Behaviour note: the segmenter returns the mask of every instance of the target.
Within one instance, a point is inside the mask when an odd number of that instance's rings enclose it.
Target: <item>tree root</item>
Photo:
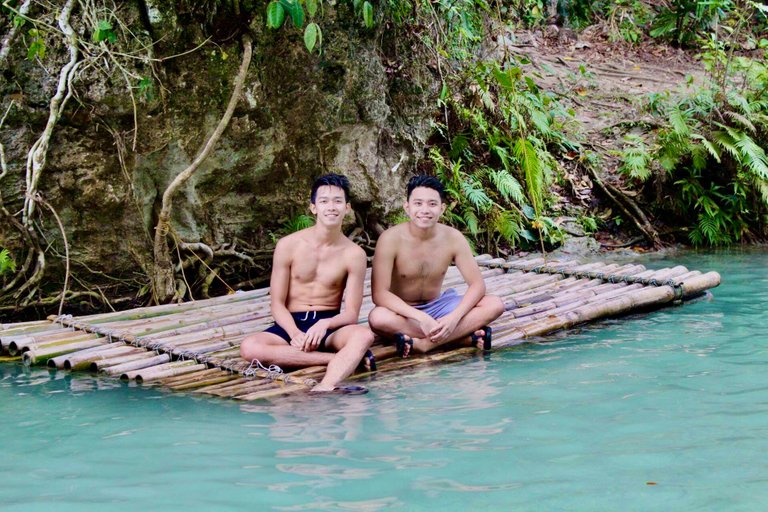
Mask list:
[[[238,73],[234,81],[234,87],[227,108],[214,131],[194,161],[172,181],[163,194],[161,209],[156,226],[153,248],[154,260],[154,266],[152,280],[153,297],[157,303],[165,302],[176,293],[173,268],[167,237],[170,227],[173,197],[178,189],[194,174],[209,155],[227,127],[237,105],[243,88],[252,55],[252,41],[250,36],[246,34],[243,38],[244,53]]]
[[[624,194],[616,187],[603,181],[598,175],[595,169],[590,166],[586,166],[587,171],[594,182],[600,189],[624,214],[627,218],[631,219],[646,239],[655,249],[659,249],[663,247],[657,231],[652,225],[645,214],[639,207],[636,202]]]

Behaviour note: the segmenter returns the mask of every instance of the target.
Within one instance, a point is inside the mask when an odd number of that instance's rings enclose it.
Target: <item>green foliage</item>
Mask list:
[[[671,206],[676,214],[691,221],[689,238],[693,244],[721,245],[738,242],[764,231],[768,200],[768,66],[765,60],[736,57],[728,50],[733,41],[720,41],[715,33],[707,39],[702,59],[710,72],[711,81],[691,95],[654,103],[654,113],[666,119],[665,126],[656,133],[656,144],[650,156],[675,180]]]
[[[651,18],[651,14],[647,7],[639,0],[618,0],[614,2],[608,2],[605,7],[606,16],[608,20],[609,32],[609,38],[613,41],[617,41],[622,40],[633,45],[638,43],[642,40],[645,29]]]
[[[315,219],[311,216],[304,214],[300,214],[290,219],[283,224],[283,231],[287,234],[293,233],[312,226],[315,224]]]
[[[2,249],[0,252],[0,276],[11,272],[15,272],[16,268],[16,264],[12,257],[10,253],[7,249]]]
[[[142,77],[138,84],[138,92],[140,97],[147,101],[153,100],[155,96],[154,83],[151,77]]]
[[[310,53],[314,50],[316,46],[320,47],[322,43],[322,33],[320,27],[315,23],[313,22],[308,24],[305,30],[304,35],[304,40],[305,46]]]
[[[456,120],[452,125],[436,124],[436,130],[443,142],[431,148],[429,155],[437,176],[445,185],[449,198],[446,217],[447,222],[464,231],[478,247],[493,251],[500,245],[517,245],[542,240],[549,244],[559,243],[562,236],[560,229],[543,214],[547,197],[546,191],[556,166],[553,151],[574,148],[563,133],[565,111],[555,100],[539,88],[531,77],[524,74],[521,67],[512,63],[502,67],[496,63],[480,63],[464,78],[464,83],[455,85],[466,94],[451,94],[445,84],[441,98],[442,105],[451,111]]]
[[[40,32],[37,28],[33,28],[28,31],[30,38],[28,49],[27,59],[31,61],[35,60],[37,58],[43,59],[45,57],[46,49],[46,44]]]
[[[734,2],[730,0],[674,0],[662,7],[659,13],[655,16],[650,33],[651,37],[669,40],[680,46],[690,45],[703,32],[711,30],[726,17],[734,7]]]
[[[105,20],[99,20],[97,25],[97,29],[93,32],[92,37],[93,41],[96,42],[107,41],[114,44],[117,40],[117,36],[112,25],[109,21]]]
[[[623,150],[617,153],[621,160],[619,171],[626,176],[641,181],[645,181],[652,176],[651,170],[649,166],[652,158],[651,149],[647,146],[642,138],[636,135],[627,135],[625,138],[625,146]]]

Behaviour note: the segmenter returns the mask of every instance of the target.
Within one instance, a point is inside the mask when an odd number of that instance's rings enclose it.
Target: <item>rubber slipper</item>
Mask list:
[[[394,335],[395,342],[396,340],[397,355],[402,358],[405,358],[409,356],[413,348],[413,338],[407,337],[402,333],[398,333]],[[406,346],[409,346],[408,355],[404,355]]]
[[[477,330],[483,330],[484,334],[481,336],[479,336],[474,333],[470,335],[473,345],[477,346],[477,344],[481,339],[483,342],[483,350],[488,351],[492,349],[492,328],[489,326],[484,326]]]
[[[336,387],[331,390],[310,391],[310,393],[314,395],[334,395],[338,394],[345,395],[359,395],[368,393],[368,389],[362,386],[352,385],[348,386],[342,386]]]

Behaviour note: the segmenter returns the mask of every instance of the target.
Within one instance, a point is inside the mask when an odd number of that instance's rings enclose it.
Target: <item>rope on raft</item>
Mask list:
[[[561,268],[551,267],[544,265],[539,265],[532,268],[528,271],[540,274],[545,274],[560,275],[564,277],[573,277],[579,279],[596,279],[611,283],[641,284],[647,286],[656,286],[654,287],[668,286],[672,287],[674,292],[674,303],[677,304],[681,303],[684,295],[684,287],[682,282],[678,282],[671,278],[663,281],[660,281],[654,278],[637,277],[628,275],[606,274],[602,272],[582,271],[572,271]]]

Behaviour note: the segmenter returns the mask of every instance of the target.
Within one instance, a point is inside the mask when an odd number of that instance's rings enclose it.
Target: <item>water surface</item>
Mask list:
[[[764,313],[768,304],[768,255],[756,250],[649,257],[642,262],[653,268],[680,263],[690,268],[720,271],[724,280],[711,299],[607,321],[545,339],[545,343],[503,349],[460,363],[414,369],[398,374],[382,374],[366,384],[372,391],[365,396],[312,398],[301,396],[248,404],[170,393],[154,388],[129,387],[108,379],[0,364],[0,510],[265,510],[665,510],[762,511],[768,509],[768,338]]]

